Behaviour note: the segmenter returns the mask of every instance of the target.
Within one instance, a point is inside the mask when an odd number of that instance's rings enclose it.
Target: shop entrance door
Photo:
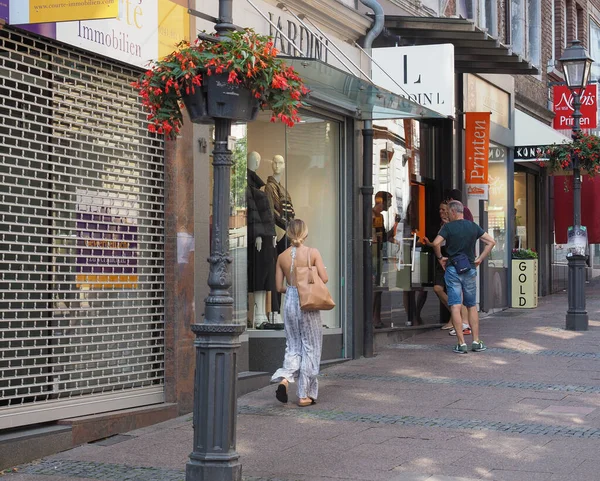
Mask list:
[[[537,188],[538,176],[524,168],[515,165],[514,182],[514,210],[513,235],[514,243],[513,248],[520,248],[537,250],[538,229],[537,208]]]

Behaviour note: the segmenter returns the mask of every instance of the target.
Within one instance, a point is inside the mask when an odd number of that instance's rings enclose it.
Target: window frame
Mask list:
[[[510,44],[514,51],[530,61],[534,66],[541,67],[542,57],[541,53],[542,49],[541,44],[542,40],[541,29],[541,0],[510,0],[510,13],[508,17],[510,24],[507,29],[510,34]],[[531,14],[530,14],[534,7],[536,11],[537,26],[533,25],[530,20]],[[517,25],[513,20],[516,7],[520,13],[517,17]],[[532,48],[532,40],[534,36],[531,31],[535,31],[535,38],[537,41]],[[519,45],[515,45],[515,39],[522,39]]]
[[[588,49],[590,57],[595,60],[592,66],[590,76],[590,80],[600,80],[600,21],[596,20],[590,13],[588,26],[589,30],[588,41]],[[593,39],[592,34],[593,26],[595,26],[598,33],[598,38],[597,49],[594,51],[592,51],[593,45]],[[594,76],[594,71],[595,69],[598,75]]]

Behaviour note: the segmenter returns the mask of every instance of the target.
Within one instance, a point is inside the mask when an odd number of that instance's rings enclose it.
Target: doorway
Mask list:
[[[513,248],[518,249],[531,249],[537,251],[538,247],[537,242],[538,238],[537,205],[537,192],[538,176],[522,166],[515,165],[514,182],[514,206],[513,239]]]

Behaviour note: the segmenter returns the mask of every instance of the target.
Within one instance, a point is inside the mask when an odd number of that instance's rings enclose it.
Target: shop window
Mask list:
[[[600,79],[600,25],[590,18],[589,52],[591,57],[594,61],[591,71],[591,76],[590,80],[596,80],[596,81]]]
[[[511,0],[511,43],[513,50],[517,53],[530,60],[532,64],[539,66],[541,61],[541,4],[540,0]]]
[[[398,121],[381,121],[377,123],[380,128],[380,135],[376,136],[374,150],[379,153],[373,156],[374,187],[372,217],[372,251],[374,294],[373,303],[373,323],[375,328],[408,326],[438,323],[440,318],[440,306],[436,296],[429,294],[435,278],[435,262],[432,251],[423,241],[427,235],[432,240],[438,232],[440,223],[439,204],[442,193],[434,181],[432,166],[435,158],[441,158],[435,148],[437,135],[435,126],[412,120]],[[385,150],[391,155],[383,156]]]
[[[514,177],[514,219],[513,226],[514,248],[523,248],[536,249],[536,179],[535,175],[524,172],[515,172]]]
[[[510,239],[507,233],[507,208],[508,204],[507,189],[507,175],[506,148],[491,143],[490,147],[502,152],[502,155],[494,160],[490,160],[488,173],[489,185],[488,220],[487,230],[496,241],[496,245],[490,254],[489,259],[489,264],[493,267],[507,267],[508,263],[508,258],[511,248],[509,244]]]
[[[340,328],[342,274],[340,259],[343,254],[340,239],[339,187],[341,144],[341,127],[339,122],[314,116],[302,115],[302,121],[290,129],[279,123],[270,123],[270,116],[261,114],[257,120],[246,125],[234,125],[232,129],[233,145],[233,164],[231,178],[229,235],[232,264],[232,293],[234,300],[234,322],[247,325],[248,329],[261,331],[283,329],[283,304],[285,297],[275,291],[275,265],[277,256],[289,246],[285,234],[286,224],[294,217],[305,221],[309,230],[307,244],[318,249],[323,257],[329,276],[328,287],[337,305],[333,310],[321,312],[323,326],[327,328]]]

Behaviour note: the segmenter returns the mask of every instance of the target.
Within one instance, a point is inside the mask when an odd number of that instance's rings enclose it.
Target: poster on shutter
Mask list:
[[[8,0],[0,0],[0,24],[5,21],[5,23],[9,22],[9,5]]]
[[[465,115],[465,180],[467,191],[467,195],[469,199],[477,199],[488,200],[488,176],[490,121],[490,112],[467,112]]]
[[[138,260],[138,236],[137,213],[133,202],[117,198],[115,193],[84,189],[77,189],[77,269],[76,281],[78,289],[132,289],[137,288],[138,278],[137,270]]]
[[[97,19],[116,18],[119,16],[119,6],[122,0],[10,0],[10,23],[14,25],[31,24],[54,22],[73,21]],[[125,4],[129,7],[130,0],[126,0]]]

